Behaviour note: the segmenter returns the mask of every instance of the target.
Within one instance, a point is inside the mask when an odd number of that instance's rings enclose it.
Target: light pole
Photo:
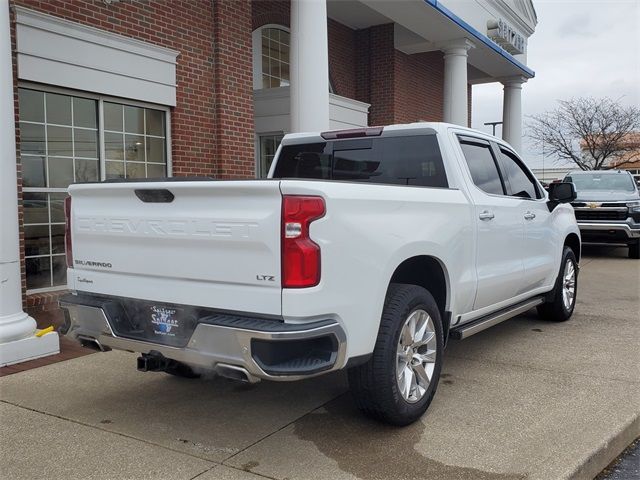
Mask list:
[[[492,135],[495,136],[496,131],[496,127],[497,125],[501,125],[504,123],[501,121],[497,121],[493,122],[487,122],[483,124],[486,126],[492,125]]]
[[[544,142],[542,142],[542,164],[543,174],[542,172],[543,181],[545,181],[545,157]]]

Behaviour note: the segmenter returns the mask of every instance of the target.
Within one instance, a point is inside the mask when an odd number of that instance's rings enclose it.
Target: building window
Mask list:
[[[253,36],[254,64],[254,89],[265,89],[289,86],[290,82],[289,52],[290,48],[290,35],[288,30],[284,27],[273,25],[269,25],[260,28],[255,31]]]
[[[64,237],[64,217],[63,204],[69,183],[103,180],[109,178],[132,178],[161,177],[167,175],[168,153],[166,129],[167,111],[140,106],[126,105],[100,97],[88,98],[65,93],[42,91],[19,87],[20,153],[22,167],[26,279],[28,293],[58,289],[66,287],[66,271]]]
[[[263,135],[259,136],[259,169],[258,176],[261,178],[266,178],[276,153],[278,147],[283,138],[283,134],[270,134],[268,135]]]
[[[166,168],[164,112],[157,110],[119,104],[105,101],[104,108],[105,177],[109,179],[118,178],[134,178],[161,177],[165,176]]]

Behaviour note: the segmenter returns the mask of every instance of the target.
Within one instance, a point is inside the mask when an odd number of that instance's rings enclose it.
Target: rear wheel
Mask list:
[[[551,298],[537,307],[539,316],[544,319],[559,322],[567,321],[571,317],[575,307],[578,283],[578,264],[574,253],[569,247],[565,246],[563,252],[560,271]]]
[[[359,408],[366,414],[384,422],[396,425],[407,425],[419,419],[427,409],[436,391],[442,365],[443,331],[439,309],[432,295],[426,289],[414,285],[392,284],[387,294],[378,336],[372,357],[367,363],[349,370],[349,383],[352,394]]]
[[[640,259],[640,239],[636,239],[633,243],[629,244],[628,256],[632,259]]]

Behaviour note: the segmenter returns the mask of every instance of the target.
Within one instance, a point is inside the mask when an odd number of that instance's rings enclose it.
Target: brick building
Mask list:
[[[520,145],[521,125],[520,97],[522,84],[534,74],[526,65],[526,44],[537,23],[531,0],[481,0],[474,2],[423,0],[300,0],[48,0],[8,0],[9,17],[0,17],[9,26],[11,50],[13,85],[1,85],[4,92],[13,88],[18,180],[21,285],[26,311],[50,308],[66,283],[62,204],[68,183],[116,178],[205,175],[223,179],[265,176],[281,137],[288,132],[342,128],[428,120],[467,124],[470,118],[472,84],[498,82],[505,84],[504,103],[504,135],[517,149]],[[0,7],[7,10],[7,0],[0,0]]]

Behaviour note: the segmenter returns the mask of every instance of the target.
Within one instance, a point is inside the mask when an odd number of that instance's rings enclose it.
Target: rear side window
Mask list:
[[[436,135],[413,136],[341,140],[311,144],[283,146],[274,173],[274,178],[308,178],[384,184],[405,185],[448,188],[448,184]]]
[[[460,143],[465,159],[470,171],[474,184],[486,193],[500,195],[504,195],[503,186],[491,148],[488,143],[463,140],[461,138]]]
[[[289,146],[283,147],[279,156],[274,174],[274,178],[279,178],[286,177],[291,178],[314,179],[322,179],[327,180],[331,179],[331,164],[332,160],[330,151],[327,151],[327,142]]]
[[[511,152],[500,147],[500,159],[503,173],[505,177],[508,195],[517,197],[533,199],[541,198],[541,195],[536,186],[536,182],[530,176],[522,165],[520,160]]]

